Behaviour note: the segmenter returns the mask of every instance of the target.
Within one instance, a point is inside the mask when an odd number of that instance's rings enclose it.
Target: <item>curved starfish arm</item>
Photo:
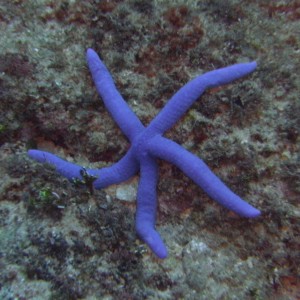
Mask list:
[[[256,62],[251,62],[249,63],[242,63],[233,65],[208,72],[195,78],[182,87],[168,102],[165,106],[150,124],[147,129],[159,134],[162,134],[173,126],[177,121],[189,108],[202,94],[206,89],[227,84],[234,80],[238,79],[254,71],[256,67]]]
[[[119,183],[128,179],[138,172],[138,165],[134,158],[130,149],[123,158],[118,162],[111,166],[100,169],[86,169],[87,173],[91,175],[98,177],[93,183],[95,189],[105,188],[105,187],[110,185]],[[41,163],[47,163],[54,166],[57,172],[69,180],[78,179],[83,179],[81,175],[81,171],[84,170],[82,166],[69,162],[51,153],[45,151],[35,150],[29,150],[28,153],[29,157]]]
[[[99,177],[94,183],[94,187],[97,189],[103,188],[109,186],[113,184],[117,184],[127,180],[133,176],[138,172],[139,168],[139,164],[134,157],[131,147],[127,152],[118,162],[114,164],[109,167],[107,167],[100,169],[92,169],[88,170],[89,174]]]
[[[167,250],[159,234],[155,229],[157,201],[156,189],[158,173],[158,169],[156,160],[148,156],[142,159],[140,163],[140,178],[137,196],[136,224],[136,230],[138,235],[150,248],[154,252],[156,256],[162,259],[167,257]]]
[[[131,142],[137,133],[141,131],[144,127],[140,121],[125,101],[121,95],[118,91],[110,74],[108,70],[95,51],[91,49],[88,49],[86,55],[88,65],[98,92],[102,98],[107,109],[110,113],[122,131],[127,137]]]
[[[170,140],[160,136],[156,136],[151,142],[148,149],[150,154],[160,158],[166,160],[175,165],[179,168],[198,185],[213,199],[221,205],[233,211],[241,216],[251,218],[256,217],[260,215],[260,211],[255,208],[243,200],[226,186],[209,168],[203,161],[176,143]]]

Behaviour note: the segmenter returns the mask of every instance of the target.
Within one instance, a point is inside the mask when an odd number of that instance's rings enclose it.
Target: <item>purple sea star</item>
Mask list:
[[[167,130],[171,128],[207,88],[223,85],[251,73],[256,67],[256,62],[242,63],[211,71],[197,77],[189,82],[178,91],[146,128],[143,125],[124,100],[118,91],[108,70],[94,50],[87,49],[87,62],[98,92],[102,98],[108,111],[131,143],[131,147],[121,160],[109,167],[98,169],[86,169],[86,173],[97,178],[93,182],[94,189],[100,189],[126,180],[140,172],[140,178],[137,196],[136,227],[137,234],[151,249],[158,257],[163,259],[167,257],[167,249],[155,228],[157,201],[156,188],[158,176],[158,168],[156,158],[164,159],[175,165],[180,169],[198,185],[213,199],[223,206],[244,217],[252,218],[260,215],[260,211],[247,203],[229,189],[209,168],[203,161],[176,143],[162,136]],[[70,180],[76,178],[83,180],[83,167],[66,161],[48,152],[36,150],[29,150],[28,155],[37,161],[54,165],[59,173]]]

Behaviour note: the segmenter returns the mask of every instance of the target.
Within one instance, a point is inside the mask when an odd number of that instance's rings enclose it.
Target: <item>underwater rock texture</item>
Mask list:
[[[298,299],[300,286],[299,279],[299,175],[297,168],[299,148],[300,36],[299,27],[300,7],[297,1],[140,1],[50,1],[18,0],[0,4],[0,173],[0,298],[65,299]],[[226,87],[209,91],[167,135],[201,158],[237,193],[262,210],[262,216],[256,220],[244,220],[215,204],[194,184],[173,166],[161,161],[160,167],[158,227],[169,248],[169,258],[161,263],[137,239],[133,231],[135,203],[119,201],[118,185],[90,195],[89,191],[73,186],[51,170],[37,164],[33,167],[26,156],[26,148],[33,147],[50,151],[78,164],[94,167],[107,166],[121,158],[128,148],[128,143],[99,100],[85,65],[85,49],[94,47],[101,55],[114,77],[117,87],[144,124],[148,124],[177,89],[196,75],[212,69],[243,61],[258,60],[258,69],[249,79]],[[137,187],[134,179],[129,185]]]

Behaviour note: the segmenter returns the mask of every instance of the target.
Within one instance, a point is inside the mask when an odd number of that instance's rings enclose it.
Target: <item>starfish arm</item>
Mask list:
[[[99,177],[94,183],[94,187],[97,189],[103,188],[109,186],[113,184],[117,184],[127,180],[133,176],[137,173],[139,169],[139,165],[134,156],[132,149],[130,148],[126,154],[116,163],[111,166],[100,169],[94,169],[88,170],[89,174]]]
[[[88,48],[86,56],[88,65],[98,92],[102,98],[107,109],[110,113],[122,131],[127,137],[131,142],[137,133],[141,131],[144,127],[140,121],[125,101],[121,95],[118,91],[110,74],[108,70],[95,51]]]
[[[136,223],[136,230],[138,235],[150,248],[154,252],[156,256],[162,259],[167,257],[167,250],[159,234],[155,229],[157,201],[156,189],[158,173],[158,169],[156,161],[152,158],[148,156],[141,159],[140,166],[140,180],[138,189],[137,200]]]
[[[128,179],[138,172],[138,165],[134,158],[130,149],[125,156],[118,162],[111,166],[100,169],[87,169],[88,174],[92,175],[97,177],[93,184],[95,189],[105,188],[110,185],[119,183]],[[69,180],[71,180],[75,178],[82,179],[80,172],[83,168],[82,166],[72,163],[60,158],[53,154],[45,151],[35,150],[29,150],[28,153],[29,157],[41,163],[47,163],[54,166],[59,174],[65,177]]]
[[[160,136],[156,136],[148,145],[149,153],[154,156],[166,160],[175,165],[179,168],[198,185],[213,199],[221,205],[233,211],[241,216],[251,218],[256,217],[260,215],[260,211],[255,208],[243,200],[226,186],[209,168],[203,161],[176,143],[170,140]]]
[[[161,111],[150,124],[148,130],[158,134],[162,134],[173,126],[177,121],[189,108],[202,94],[206,89],[227,84],[248,74],[254,71],[256,67],[256,62],[252,62],[248,63],[243,63],[237,64],[211,71],[197,77],[186,84],[172,97]]]

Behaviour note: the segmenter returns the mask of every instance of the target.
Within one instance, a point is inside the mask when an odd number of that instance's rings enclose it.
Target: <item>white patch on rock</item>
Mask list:
[[[116,190],[116,198],[123,201],[127,201],[132,202],[136,200],[136,189],[134,186],[130,185],[120,185],[122,186],[118,186]]]

